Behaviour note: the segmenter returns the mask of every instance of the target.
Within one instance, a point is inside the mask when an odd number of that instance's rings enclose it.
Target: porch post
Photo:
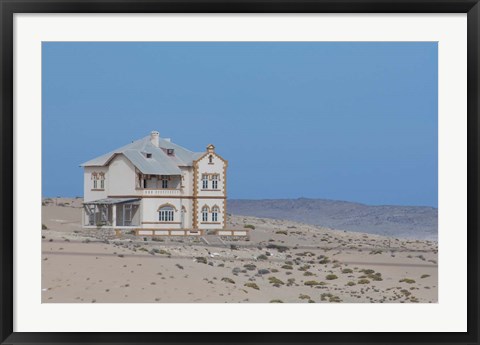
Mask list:
[[[112,206],[112,226],[115,227],[116,227],[116,206],[114,203]]]

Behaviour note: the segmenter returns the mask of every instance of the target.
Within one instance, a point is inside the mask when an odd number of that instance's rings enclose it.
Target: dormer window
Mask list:
[[[167,149],[166,152],[167,150],[167,155],[172,156],[174,155],[174,149]]]
[[[209,158],[209,164],[213,164],[213,155],[209,155],[208,160]]]
[[[146,158],[152,158],[152,154],[151,153],[147,153],[145,154]]]

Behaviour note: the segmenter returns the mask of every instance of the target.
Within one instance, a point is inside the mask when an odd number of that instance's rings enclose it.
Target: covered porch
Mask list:
[[[107,198],[83,203],[83,213],[82,222],[84,227],[109,227],[113,228],[130,227],[138,227],[140,223],[140,199],[112,198]]]

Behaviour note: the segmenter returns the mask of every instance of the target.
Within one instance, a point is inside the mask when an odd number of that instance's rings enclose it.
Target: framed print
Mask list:
[[[317,343],[321,344],[420,343],[478,344],[478,335],[478,49],[478,3],[474,1],[389,2],[385,1],[238,2],[96,1],[2,1],[2,68],[1,244],[1,339],[4,344],[41,343]]]

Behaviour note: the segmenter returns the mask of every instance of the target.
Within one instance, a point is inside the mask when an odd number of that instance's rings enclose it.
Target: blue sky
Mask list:
[[[228,198],[321,198],[354,201],[372,204],[422,205],[437,207],[438,191],[437,42],[382,42],[374,43],[279,42],[159,43],[104,43],[44,42],[42,48],[42,187],[44,196],[81,196],[83,192],[83,175],[79,164],[158,130],[160,135],[194,151],[204,151],[207,144],[214,143],[220,155],[229,160]]]

